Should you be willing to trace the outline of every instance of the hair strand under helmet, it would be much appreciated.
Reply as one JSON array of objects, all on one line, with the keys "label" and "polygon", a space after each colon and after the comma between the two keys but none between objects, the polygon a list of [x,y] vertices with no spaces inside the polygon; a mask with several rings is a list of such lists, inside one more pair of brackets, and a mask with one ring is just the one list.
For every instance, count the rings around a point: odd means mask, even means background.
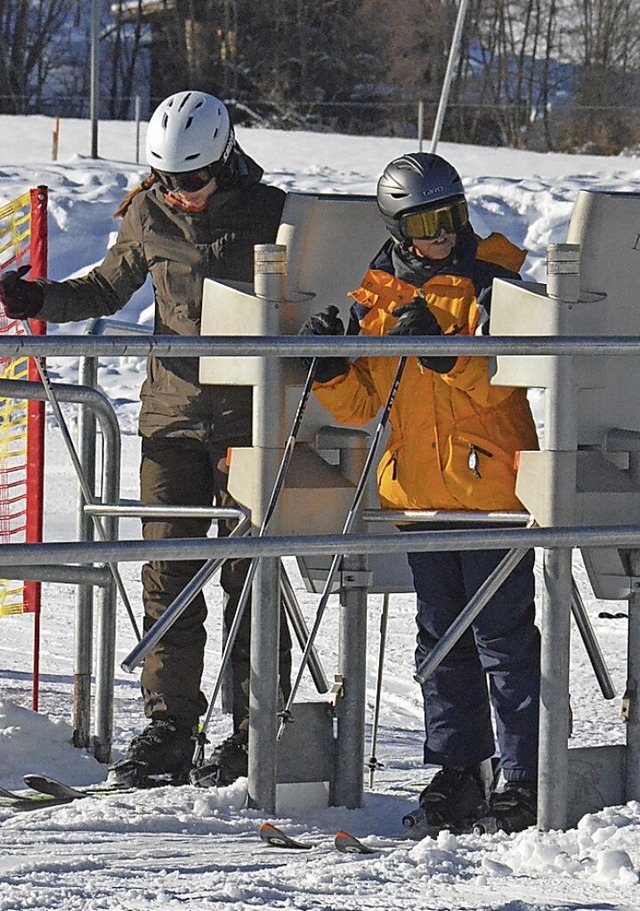
[{"label": "hair strand under helmet", "polygon": [[406,240],[401,228],[401,218],[408,213],[442,206],[443,202],[464,198],[464,189],[460,176],[453,166],[436,154],[419,152],[404,155],[390,162],[386,167],[377,184],[377,204],[387,228],[393,237],[400,242]]},{"label": "hair strand under helmet", "polygon": [[186,91],[173,94],[160,103],[151,117],[146,134],[145,148],[147,162],[152,168],[169,173],[182,173],[199,169],[218,161],[225,163],[234,148],[235,137],[226,106],[217,98],[209,94],[197,91]]}]

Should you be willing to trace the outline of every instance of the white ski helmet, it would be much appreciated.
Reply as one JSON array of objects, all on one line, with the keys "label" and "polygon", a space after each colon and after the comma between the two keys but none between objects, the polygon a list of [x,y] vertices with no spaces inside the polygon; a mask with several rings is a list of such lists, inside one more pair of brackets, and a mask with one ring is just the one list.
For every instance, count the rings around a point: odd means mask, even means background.
[{"label": "white ski helmet", "polygon": [[225,164],[236,142],[227,107],[217,98],[207,93],[196,91],[184,91],[168,96],[154,111],[147,129],[145,147],[147,163],[155,170],[170,173],[182,173],[196,170],[217,162]]}]

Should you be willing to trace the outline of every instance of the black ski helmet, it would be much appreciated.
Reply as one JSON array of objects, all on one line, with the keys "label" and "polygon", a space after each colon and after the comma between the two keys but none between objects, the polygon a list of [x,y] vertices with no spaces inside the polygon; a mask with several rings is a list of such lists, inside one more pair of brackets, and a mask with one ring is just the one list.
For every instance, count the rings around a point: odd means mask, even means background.
[{"label": "black ski helmet", "polygon": [[401,217],[411,212],[436,208],[444,202],[464,199],[464,188],[459,174],[447,161],[436,154],[418,152],[407,154],[395,159],[388,164],[378,182],[377,189],[377,204],[387,228],[394,238],[401,242],[407,239],[403,236],[400,223]]}]

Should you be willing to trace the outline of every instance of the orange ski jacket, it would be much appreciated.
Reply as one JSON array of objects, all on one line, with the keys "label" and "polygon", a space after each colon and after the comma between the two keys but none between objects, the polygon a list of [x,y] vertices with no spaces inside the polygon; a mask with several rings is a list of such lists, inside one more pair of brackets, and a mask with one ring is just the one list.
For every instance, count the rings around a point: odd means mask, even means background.
[{"label": "orange ski jacket", "polygon": [[[390,415],[391,434],[376,472],[382,509],[521,510],[522,506],[515,494],[516,452],[538,448],[537,437],[525,390],[491,385],[488,357],[459,357],[450,373],[440,374],[420,365],[417,357],[409,357]],[[363,357],[349,364],[348,372],[323,384],[313,384],[319,402],[342,424],[361,426],[371,422],[386,401],[398,366],[398,357]],[[417,288],[382,268],[369,268],[360,287],[349,294],[356,302],[351,312],[357,314],[361,335],[384,336],[398,323],[393,310],[415,299]],[[444,333],[474,335],[480,323],[479,290],[471,275],[437,274],[426,281],[419,290]],[[490,288],[494,274],[509,270],[515,278],[526,254],[498,233],[478,242],[474,265],[480,263],[486,287]]]}]

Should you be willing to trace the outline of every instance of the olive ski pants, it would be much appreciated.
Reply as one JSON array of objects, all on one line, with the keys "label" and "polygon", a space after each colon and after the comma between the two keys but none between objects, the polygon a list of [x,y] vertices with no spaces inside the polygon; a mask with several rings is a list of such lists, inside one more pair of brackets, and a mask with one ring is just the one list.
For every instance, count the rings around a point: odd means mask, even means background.
[{"label": "olive ski pants", "polygon": [[[200,688],[203,669],[206,638],[205,622],[207,614],[205,599],[200,592],[145,659],[141,679],[145,715],[150,718],[171,716],[183,725],[194,726],[207,708],[207,702]],[[225,448],[188,439],[143,439],[140,476],[142,505],[183,505],[233,507],[235,503],[226,490]],[[202,566],[202,560],[150,562],[143,566],[142,575],[145,634],[172,603]],[[248,729],[249,699],[250,604],[246,606],[231,655],[234,730]],[[168,517],[161,519],[143,519],[143,538],[150,541],[174,538],[205,537],[211,524],[209,519]],[[250,560],[230,559],[222,565],[220,580],[224,593],[224,620],[227,631],[232,624]],[[291,658],[291,640],[284,612],[281,607],[280,658],[280,685],[285,700],[290,692]],[[219,520],[218,536],[227,536],[235,523]]]}]

